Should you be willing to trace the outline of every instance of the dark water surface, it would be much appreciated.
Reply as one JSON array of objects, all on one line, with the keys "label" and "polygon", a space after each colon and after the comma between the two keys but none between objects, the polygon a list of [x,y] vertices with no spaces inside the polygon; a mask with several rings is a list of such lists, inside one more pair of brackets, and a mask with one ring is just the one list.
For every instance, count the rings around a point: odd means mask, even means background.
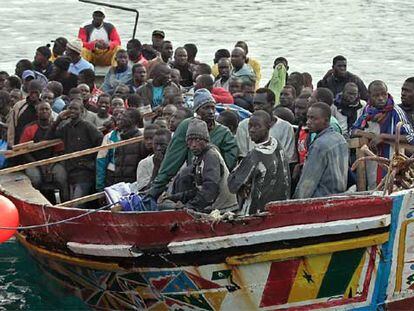
[{"label": "dark water surface", "polygon": [[66,291],[53,281],[43,275],[41,271],[22,246],[14,239],[0,245],[0,310],[88,310],[83,303],[77,298],[65,292]]},{"label": "dark water surface", "polygon": [[[173,41],[174,47],[190,42],[196,43],[199,49],[198,59],[211,64],[216,49],[223,48],[230,49],[237,40],[246,40],[250,48],[250,55],[262,62],[263,84],[270,78],[274,57],[285,56],[289,59],[290,71],[311,72],[315,84],[330,67],[332,57],[341,53],[348,58],[349,70],[359,75],[367,84],[374,79],[382,79],[387,83],[393,95],[399,103],[401,83],[409,76],[414,76],[414,63],[412,27],[412,19],[414,12],[414,1],[400,0],[354,0],[348,1],[326,0],[255,0],[249,1],[235,0],[227,1],[205,0],[164,0],[160,1],[142,0],[117,0],[109,2],[137,8],[141,14],[137,36],[143,43],[149,43],[152,30],[161,29],[165,31],[168,39]],[[89,20],[94,6],[73,0],[0,0],[0,70],[13,71],[17,60],[23,58],[32,59],[36,48],[59,36],[71,38],[76,36],[80,24]],[[21,310],[82,309],[82,304],[75,298],[65,297],[60,290],[51,290],[49,283],[18,244],[13,241],[0,246],[0,310]],[[132,13],[107,9],[107,21],[113,22],[117,26],[124,44],[132,35],[134,17]]]}]

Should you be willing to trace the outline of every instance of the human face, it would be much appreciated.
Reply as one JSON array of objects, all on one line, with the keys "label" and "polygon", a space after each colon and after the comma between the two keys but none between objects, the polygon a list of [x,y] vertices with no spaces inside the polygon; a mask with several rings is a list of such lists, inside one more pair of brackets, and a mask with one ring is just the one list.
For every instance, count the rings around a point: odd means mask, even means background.
[{"label": "human face", "polygon": [[241,81],[237,80],[231,80],[229,83],[229,91],[232,95],[236,93],[241,93],[242,91],[242,85]]},{"label": "human face", "polygon": [[194,155],[197,156],[201,155],[203,151],[206,147],[208,143],[208,142],[202,139],[196,138],[189,138],[191,139],[187,139],[187,146]]},{"label": "human face", "polygon": [[232,66],[236,69],[240,69],[245,63],[245,56],[244,51],[240,48],[236,48],[232,51],[231,56],[231,62]]},{"label": "human face", "polygon": [[153,150],[153,139],[156,130],[144,130],[144,145],[146,149],[152,152]]},{"label": "human face", "polygon": [[402,87],[401,92],[401,102],[403,106],[408,107],[414,107],[414,83],[406,82],[405,82]]},{"label": "human face", "polygon": [[47,103],[39,103],[36,108],[37,114],[39,120],[50,120],[52,111],[50,105]]},{"label": "human face", "polygon": [[173,55],[173,47],[171,43],[166,43],[162,45],[161,55],[164,60],[169,60]]},{"label": "human face", "polygon": [[92,16],[93,20],[92,23],[95,27],[99,27],[101,26],[103,22],[105,17],[102,13],[103,12],[94,12]]},{"label": "human face", "polygon": [[77,88],[81,91],[81,94],[83,99],[88,98],[89,94],[90,96],[90,91],[88,86],[84,84],[81,84],[80,86],[79,84]]},{"label": "human face", "polygon": [[41,95],[41,99],[46,102],[50,104],[50,105],[53,104],[54,96],[53,92],[46,90],[44,90]]},{"label": "human face", "polygon": [[7,75],[5,74],[0,74],[0,90],[4,88],[5,88],[6,78],[7,80]]},{"label": "human face", "polygon": [[160,128],[164,129],[168,129],[168,124],[167,120],[161,117],[157,118],[154,122],[154,124],[159,126]]},{"label": "human face", "polygon": [[338,60],[333,67],[334,75],[337,77],[343,77],[346,75],[347,71],[347,61],[345,60]]},{"label": "human face", "polygon": [[256,143],[261,143],[267,140],[268,139],[269,131],[268,127],[266,127],[266,125],[263,120],[263,119],[256,116],[252,116],[249,120],[248,125],[248,129],[251,140]]},{"label": "human face", "polygon": [[80,56],[81,55],[76,52],[72,50],[67,47],[66,46],[65,55],[71,59],[72,63],[77,62],[80,57]]},{"label": "human face", "polygon": [[176,110],[172,115],[169,122],[169,128],[171,132],[174,132],[177,128],[178,126],[185,118],[184,112],[180,110]]},{"label": "human face", "polygon": [[43,54],[42,54],[38,51],[36,51],[34,59],[34,62],[37,64],[41,64],[47,61],[49,60],[45,58]]},{"label": "human face", "polygon": [[309,105],[308,99],[300,98],[298,98],[295,103],[294,108],[295,120],[297,124],[303,124],[306,122],[307,118],[307,113]]},{"label": "human face", "polygon": [[111,102],[111,106],[112,110],[119,107],[125,107],[123,99],[119,97],[114,97],[116,98],[113,98]]},{"label": "human face", "polygon": [[123,69],[123,68],[127,68],[128,64],[128,54],[125,52],[118,52],[116,58],[117,63],[117,67]]},{"label": "human face", "polygon": [[197,110],[197,114],[200,118],[200,119],[204,121],[208,124],[212,124],[210,123],[215,120],[215,104],[213,103],[208,103],[206,104],[205,104]]},{"label": "human face", "polygon": [[358,91],[358,87],[356,86],[349,86],[345,88],[344,87],[342,98],[343,99],[345,103],[353,104],[357,101],[359,93]]},{"label": "human face", "polygon": [[133,76],[134,82],[138,85],[139,85],[143,84],[146,80],[147,72],[146,73],[146,68],[143,66],[138,66],[140,67],[136,67],[136,68],[134,71]]},{"label": "human face", "polygon": [[175,53],[174,58],[176,65],[181,66],[182,66],[186,65],[188,61],[188,57],[187,52],[185,49],[181,48],[179,49],[177,49]]},{"label": "human face", "polygon": [[280,94],[280,105],[284,107],[291,108],[293,107],[294,102],[294,98],[293,94],[292,89],[288,88],[283,88]]},{"label": "human face", "polygon": [[83,108],[80,102],[76,100],[72,100],[74,101],[71,101],[68,107],[68,109],[70,112],[70,117],[72,120],[76,120],[79,119],[82,113],[82,108]]},{"label": "human face", "polygon": [[136,47],[134,43],[128,42],[126,47],[127,49],[127,53],[130,60],[137,60],[139,57],[141,53],[141,51]]},{"label": "human face", "polygon": [[167,122],[168,125],[170,122],[170,120],[173,114],[177,111],[177,107],[176,107],[172,105],[168,105],[164,107],[162,112],[162,116]]},{"label": "human face", "polygon": [[381,109],[385,106],[387,102],[388,96],[387,88],[383,85],[375,85],[370,88],[369,92],[369,96],[372,104],[375,108],[380,109]]},{"label": "human face", "polygon": [[156,83],[156,86],[167,85],[171,80],[171,69],[167,67],[163,67],[159,72],[157,76],[153,78]]},{"label": "human face", "polygon": [[101,96],[98,101],[97,104],[98,108],[98,112],[104,113],[104,114],[108,113],[108,112],[110,105],[110,97],[108,96]]},{"label": "human face", "polygon": [[116,118],[116,123],[119,130],[126,130],[132,127],[133,125],[133,123],[131,119],[128,115],[128,113],[126,110],[121,113],[118,114]]},{"label": "human face", "polygon": [[171,72],[171,81],[175,83],[178,87],[180,85],[181,77],[181,75],[178,69],[172,69]]},{"label": "human face", "polygon": [[321,110],[318,108],[314,108],[310,107],[307,113],[307,125],[310,131],[314,133],[318,133],[325,129],[329,126],[329,121],[328,119],[323,117],[322,114]]},{"label": "human face", "polygon": [[40,101],[40,95],[41,95],[39,90],[35,90],[31,89],[30,91],[29,89],[28,96],[31,102],[36,102],[36,103]]},{"label": "human face", "polygon": [[246,97],[247,96],[253,97],[255,93],[255,87],[252,85],[245,85],[241,88],[243,89],[243,93]]},{"label": "human face", "polygon": [[63,54],[65,51],[66,46],[63,45],[59,42],[57,42],[55,41],[53,46],[52,49],[54,55],[63,55]]},{"label": "human face", "polygon": [[119,85],[121,86],[117,86],[114,92],[114,97],[122,97],[120,98],[125,99],[127,98],[129,93],[129,89],[128,86],[127,86]]},{"label": "human face", "polygon": [[11,106],[12,106],[17,102],[22,99],[22,95],[20,91],[16,89],[13,89],[10,93],[10,98]]},{"label": "human face", "polygon": [[220,77],[224,79],[228,79],[230,76],[230,62],[227,60],[220,60],[218,63],[218,69]]},{"label": "human face", "polygon": [[262,110],[266,111],[270,115],[272,115],[273,105],[273,103],[269,102],[267,99],[267,94],[265,93],[259,93],[255,95],[253,101],[253,105],[254,111]]},{"label": "human face", "polygon": [[160,47],[161,49],[162,44],[164,40],[165,39],[161,36],[159,35],[156,35],[152,36],[152,43],[154,48],[158,50]]},{"label": "human face", "polygon": [[154,155],[158,158],[163,158],[163,157],[165,154],[169,144],[169,140],[167,136],[165,135],[154,135],[153,140],[153,145]]}]

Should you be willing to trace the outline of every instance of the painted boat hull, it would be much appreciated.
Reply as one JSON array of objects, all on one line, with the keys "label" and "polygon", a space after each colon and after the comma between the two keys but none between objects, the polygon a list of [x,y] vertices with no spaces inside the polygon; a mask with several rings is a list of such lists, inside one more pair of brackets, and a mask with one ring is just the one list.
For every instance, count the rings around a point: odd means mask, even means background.
[{"label": "painted boat hull", "polygon": [[[384,305],[390,310],[414,309],[414,206],[413,191],[404,191],[388,197],[368,196],[352,196],[301,201],[277,202],[269,204],[265,213],[259,216],[215,223],[206,218],[180,211],[155,213],[121,213],[99,212],[62,225],[22,232],[18,238],[47,274],[71,290],[94,309],[203,310],[247,310],[376,309]],[[86,210],[56,207],[29,202],[8,191],[1,191],[15,202],[20,213],[22,226],[57,221],[81,214]]]}]

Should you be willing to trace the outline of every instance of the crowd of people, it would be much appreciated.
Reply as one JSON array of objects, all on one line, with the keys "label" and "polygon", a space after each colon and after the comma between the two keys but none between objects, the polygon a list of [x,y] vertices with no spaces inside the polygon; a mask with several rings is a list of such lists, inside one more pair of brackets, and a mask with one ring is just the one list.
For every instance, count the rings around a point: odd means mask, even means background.
[{"label": "crowd of people", "polygon": [[[142,194],[145,202],[158,209],[182,206],[202,212],[218,209],[222,211],[237,211],[244,216],[260,212],[269,201],[320,197],[343,193],[356,182],[350,167],[356,157],[348,148],[347,139],[356,136],[369,137],[369,147],[380,157],[391,157],[392,149],[386,142],[395,141],[397,122],[402,122],[402,142],[414,144],[414,77],[406,79],[402,86],[400,104],[395,103],[384,81],[374,80],[366,87],[362,79],[348,71],[346,57],[339,55],[333,58],[332,67],[314,88],[310,73],[289,72],[288,59],[278,56],[274,62],[272,75],[269,81],[262,81],[260,62],[250,55],[247,43],[239,40],[231,49],[220,48],[216,51],[212,65],[197,60],[197,45],[190,43],[174,48],[174,43],[166,39],[164,31],[154,30],[151,44],[143,44],[137,39],[130,39],[124,49],[115,25],[105,22],[105,11],[101,8],[93,12],[92,22],[81,27],[77,39],[56,38],[52,48],[41,46],[36,50],[33,60],[22,59],[17,62],[14,75],[0,71],[0,112],[2,135],[9,148],[21,143],[61,138],[63,144],[29,153],[10,161],[8,165],[30,162],[141,136],[142,141],[111,149],[104,149],[95,154],[71,159],[64,162],[30,168],[25,171],[35,187],[40,189],[47,184],[53,184],[60,192],[62,200],[76,199],[121,182],[129,183],[132,191]],[[375,162],[369,162],[367,171],[368,189],[375,189],[386,172]],[[96,85],[95,66],[110,66],[101,85]]]}]

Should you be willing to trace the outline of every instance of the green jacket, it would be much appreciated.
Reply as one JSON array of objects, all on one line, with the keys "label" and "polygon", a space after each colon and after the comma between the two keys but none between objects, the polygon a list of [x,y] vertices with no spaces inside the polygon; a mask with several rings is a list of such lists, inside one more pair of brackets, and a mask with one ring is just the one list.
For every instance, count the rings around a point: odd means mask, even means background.
[{"label": "green jacket", "polygon": [[[186,135],[189,123],[192,118],[188,118],[181,122],[174,133],[172,140],[169,145],[157,176],[153,182],[148,194],[155,198],[157,198],[162,193],[169,182],[178,172],[186,160],[191,158],[192,154],[188,149],[186,143]],[[238,152],[237,144],[234,137],[228,128],[218,123],[217,122],[215,128],[210,133],[210,142],[216,146],[217,146],[230,172],[236,164]]]}]

